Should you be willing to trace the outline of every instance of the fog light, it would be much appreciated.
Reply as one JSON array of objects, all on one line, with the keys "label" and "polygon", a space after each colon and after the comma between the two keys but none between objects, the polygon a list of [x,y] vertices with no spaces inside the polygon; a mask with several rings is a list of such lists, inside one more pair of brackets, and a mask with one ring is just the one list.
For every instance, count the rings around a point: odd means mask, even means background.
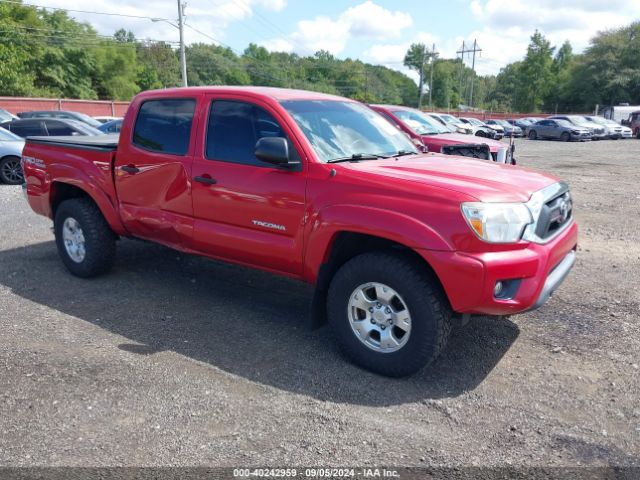
[{"label": "fog light", "polygon": [[501,281],[497,281],[495,285],[493,291],[494,297],[499,297],[502,292],[503,288],[503,284]]}]

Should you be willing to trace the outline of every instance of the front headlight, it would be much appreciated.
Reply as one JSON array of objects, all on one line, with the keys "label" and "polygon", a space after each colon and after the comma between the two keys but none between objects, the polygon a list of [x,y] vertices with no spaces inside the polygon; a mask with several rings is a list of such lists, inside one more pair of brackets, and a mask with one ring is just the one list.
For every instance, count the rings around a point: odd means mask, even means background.
[{"label": "front headlight", "polygon": [[461,205],[461,209],[464,217],[471,228],[479,238],[487,242],[494,243],[514,243],[521,239],[524,228],[533,221],[531,213],[526,205],[522,203],[498,203],[466,202]]}]

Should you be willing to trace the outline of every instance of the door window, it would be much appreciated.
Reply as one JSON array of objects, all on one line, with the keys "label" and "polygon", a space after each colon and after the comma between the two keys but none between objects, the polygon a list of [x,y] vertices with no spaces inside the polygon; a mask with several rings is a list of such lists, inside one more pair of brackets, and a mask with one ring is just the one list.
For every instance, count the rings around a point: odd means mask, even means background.
[{"label": "door window", "polygon": [[66,136],[73,135],[75,130],[71,127],[62,122],[56,121],[45,121],[46,127],[50,136]]},{"label": "door window", "polygon": [[41,126],[41,121],[36,121],[34,122],[25,122],[20,124],[16,124],[11,126],[11,131],[17,135],[23,138],[29,136],[46,135]]},{"label": "door window", "polygon": [[[258,166],[273,167],[273,165],[259,160],[255,156],[254,152],[257,141],[265,137],[278,137],[287,138],[279,124],[272,115],[261,108],[245,102],[220,100],[212,102],[207,129],[206,152],[207,159]],[[289,150],[292,156],[296,155],[291,142],[289,140]]]},{"label": "door window", "polygon": [[162,99],[160,100],[149,100],[143,103],[140,107],[134,128],[133,139],[133,144],[144,149],[156,152],[178,155],[185,155],[188,150],[193,119],[196,103],[194,99]]}]

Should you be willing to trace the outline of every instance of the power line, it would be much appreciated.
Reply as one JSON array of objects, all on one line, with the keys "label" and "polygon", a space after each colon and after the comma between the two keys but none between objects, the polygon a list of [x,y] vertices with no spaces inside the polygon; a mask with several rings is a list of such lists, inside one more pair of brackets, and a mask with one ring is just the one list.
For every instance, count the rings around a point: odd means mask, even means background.
[{"label": "power line", "polygon": [[165,18],[144,16],[138,15],[121,14],[117,13],[103,12],[83,10],[76,10],[67,8],[57,7],[52,7],[33,4],[25,3],[15,0],[0,0],[0,3],[12,4],[29,7],[32,7],[51,10],[90,14],[112,16],[141,19],[154,20],[171,20]]}]

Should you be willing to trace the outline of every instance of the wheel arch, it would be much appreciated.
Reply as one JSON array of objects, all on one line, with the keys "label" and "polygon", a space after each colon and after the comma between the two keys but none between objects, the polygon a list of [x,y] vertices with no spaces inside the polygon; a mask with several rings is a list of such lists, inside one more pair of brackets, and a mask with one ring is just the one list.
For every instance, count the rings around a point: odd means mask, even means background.
[{"label": "wheel arch", "polygon": [[69,182],[62,180],[55,180],[50,184],[49,198],[49,202],[51,210],[51,217],[55,219],[56,210],[63,201],[74,198],[87,198],[93,202],[97,207],[113,231],[119,235],[125,233],[124,227],[123,227],[115,209],[105,195],[94,191],[90,191],[74,182]]},{"label": "wheel arch", "polygon": [[432,278],[437,287],[442,290],[444,297],[448,299],[443,285],[436,272],[426,259],[407,244],[381,236],[345,229],[334,233],[325,251],[322,263],[319,265],[315,279],[315,287],[310,318],[311,328],[316,328],[326,323],[327,319],[326,305],[329,286],[334,275],[345,263],[359,255],[370,252],[381,251],[394,252],[409,259],[421,268],[424,273]]}]

